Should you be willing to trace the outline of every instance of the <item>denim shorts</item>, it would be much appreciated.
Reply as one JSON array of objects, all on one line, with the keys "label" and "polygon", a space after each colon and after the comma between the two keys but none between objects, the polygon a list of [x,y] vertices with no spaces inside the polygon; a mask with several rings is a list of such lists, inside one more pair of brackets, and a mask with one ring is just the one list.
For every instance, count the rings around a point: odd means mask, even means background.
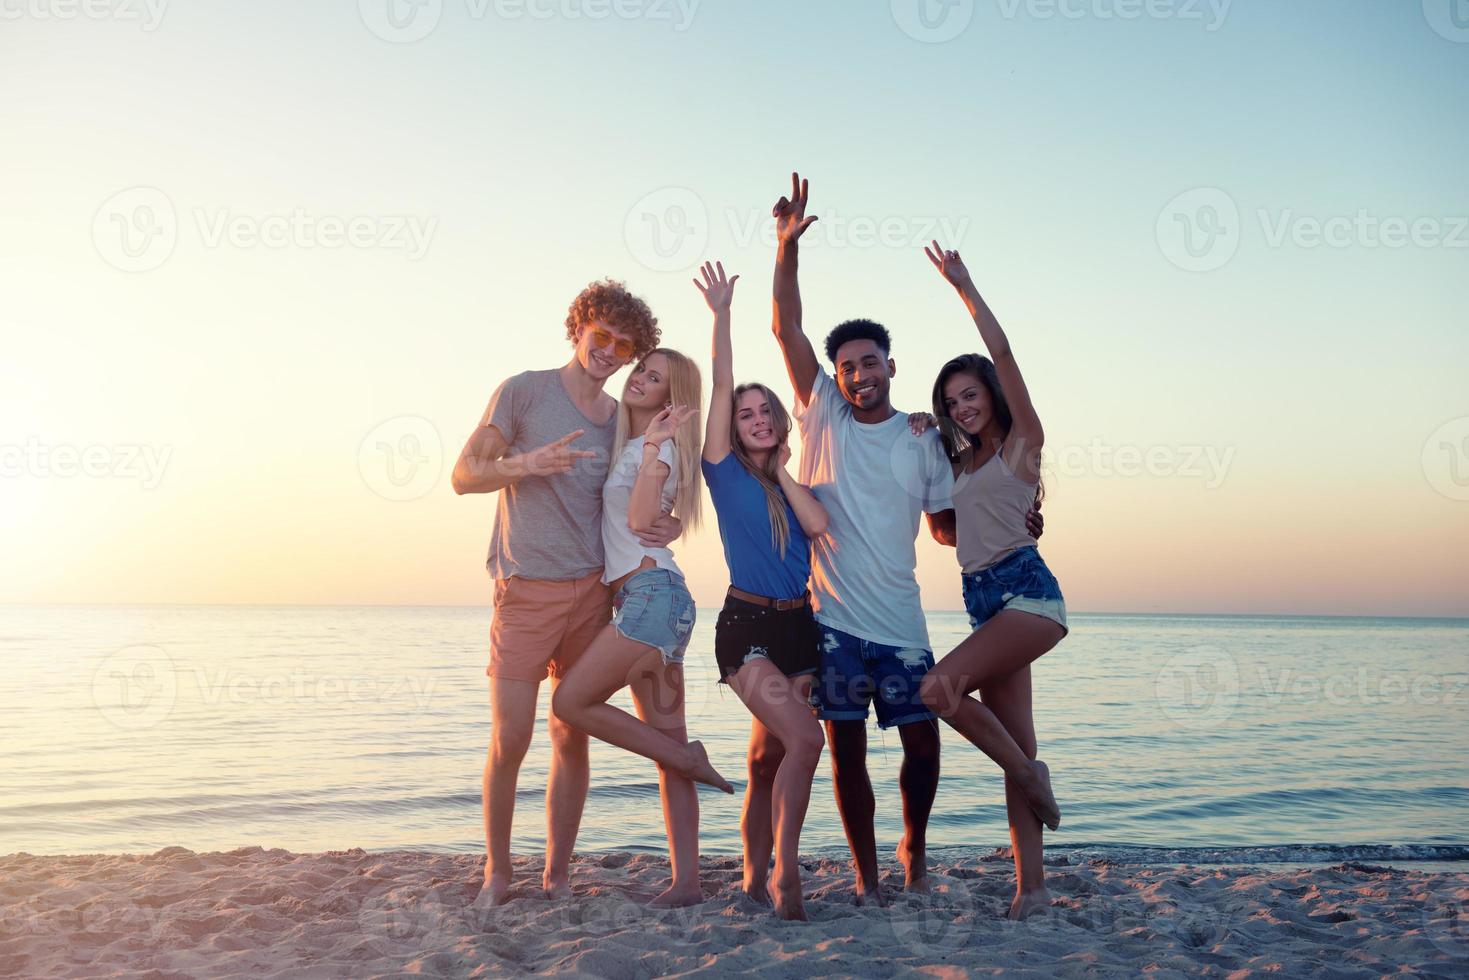
[{"label": "denim shorts", "polygon": [[936,717],[920,699],[919,690],[922,679],[935,664],[929,649],[896,647],[866,640],[822,624],[822,666],[812,690],[812,698],[818,708],[818,716],[824,720],[866,720],[870,703],[875,702],[878,725],[885,729],[901,725],[932,720]]},{"label": "denim shorts", "polygon": [[613,599],[612,625],[626,638],[659,649],[666,664],[682,663],[696,619],[695,604],[682,575],[667,569],[655,567],[638,571],[625,582]]},{"label": "denim shorts", "polygon": [[1002,610],[1010,609],[1026,612],[1052,620],[1068,630],[1064,600],[1058,582],[1034,546],[1020,548],[990,567],[962,576],[963,597],[972,628],[977,628]]},{"label": "denim shorts", "polygon": [[716,622],[715,654],[720,676],[720,683],[724,683],[751,659],[766,658],[787,677],[819,673],[821,661],[820,647],[822,636],[809,604],[786,610],[780,610],[728,596]]}]

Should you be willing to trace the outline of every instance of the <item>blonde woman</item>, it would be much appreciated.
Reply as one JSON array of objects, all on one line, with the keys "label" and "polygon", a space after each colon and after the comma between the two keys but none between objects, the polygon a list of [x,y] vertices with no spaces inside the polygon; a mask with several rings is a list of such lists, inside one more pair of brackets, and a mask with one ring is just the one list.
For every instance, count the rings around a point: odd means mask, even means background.
[{"label": "blonde woman", "polygon": [[[610,472],[603,491],[602,530],[606,556],[604,578],[614,593],[612,620],[578,659],[554,693],[552,711],[558,719],[590,735],[656,761],[672,870],[672,885],[652,901],[657,906],[692,905],[704,901],[698,875],[698,802],[695,781],[732,793],[732,786],[713,768],[701,743],[688,741],[684,717],[683,658],[695,621],[695,604],[669,547],[644,547],[638,536],[671,510],[689,531],[700,524],[701,442],[697,419],[701,385],[698,367],[681,352],[659,347],[636,365],[625,386],[620,403]],[[605,702],[622,687],[629,686],[640,718]]]}]

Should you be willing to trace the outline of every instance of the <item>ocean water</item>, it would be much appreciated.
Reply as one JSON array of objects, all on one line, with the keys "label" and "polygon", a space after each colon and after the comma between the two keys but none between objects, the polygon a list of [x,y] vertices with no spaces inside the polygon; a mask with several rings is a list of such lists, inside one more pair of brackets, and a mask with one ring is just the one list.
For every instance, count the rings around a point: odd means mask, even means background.
[{"label": "ocean water", "polygon": [[[150,852],[173,844],[203,851],[253,845],[309,851],[354,847],[481,851],[480,779],[491,725],[485,676],[489,614],[484,608],[161,607],[0,607],[0,853]],[[1064,819],[1049,848],[1128,862],[1469,861],[1469,621],[1325,618],[1075,615],[1070,636],[1034,667],[1035,715],[1042,757],[1050,764]],[[736,853],[749,714],[732,694],[713,682],[713,610],[701,610],[686,669],[689,728],[737,787],[736,797],[702,793],[701,841],[706,853]],[[592,786],[578,850],[664,850],[655,769],[641,758],[594,741]],[[945,727],[943,775],[930,829],[930,848],[1008,844],[1001,778],[994,764]],[[869,747],[880,847],[890,849],[901,833],[898,738],[873,728]],[[544,847],[545,688],[537,737],[521,773],[516,820],[516,853]],[[803,835],[803,851],[840,854],[845,845],[824,760]],[[942,654],[969,632],[963,614],[936,611],[928,616],[935,648]]]}]

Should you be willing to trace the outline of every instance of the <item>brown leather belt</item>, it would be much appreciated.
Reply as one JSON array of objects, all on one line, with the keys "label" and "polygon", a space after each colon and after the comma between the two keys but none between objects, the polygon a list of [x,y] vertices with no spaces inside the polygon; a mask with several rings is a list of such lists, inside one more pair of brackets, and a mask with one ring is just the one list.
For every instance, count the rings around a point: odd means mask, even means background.
[{"label": "brown leather belt", "polygon": [[743,591],[733,586],[729,586],[728,595],[746,602],[779,610],[787,610],[804,607],[809,604],[809,591],[796,599],[774,599]]}]

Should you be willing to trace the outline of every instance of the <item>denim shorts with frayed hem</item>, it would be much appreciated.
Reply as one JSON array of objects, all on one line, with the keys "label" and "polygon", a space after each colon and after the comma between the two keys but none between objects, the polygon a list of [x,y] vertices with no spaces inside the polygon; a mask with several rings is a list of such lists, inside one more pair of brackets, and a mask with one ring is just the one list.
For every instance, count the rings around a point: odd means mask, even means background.
[{"label": "denim shorts with frayed hem", "polygon": [[870,705],[874,703],[878,724],[883,729],[919,722],[931,721],[936,717],[920,699],[919,690],[923,678],[934,665],[932,651],[921,648],[901,648],[864,639],[821,623],[822,643],[822,667],[811,692],[821,720],[866,720]]},{"label": "denim shorts with frayed hem", "polygon": [[632,575],[622,586],[613,599],[612,625],[625,638],[659,649],[665,664],[681,664],[695,623],[696,614],[694,601],[681,574],[668,569],[656,567],[642,570]]},{"label": "denim shorts with frayed hem", "polygon": [[1052,620],[1068,631],[1065,604],[1058,582],[1034,546],[1020,548],[988,568],[962,575],[963,597],[972,628],[977,628],[1003,610],[1017,610]]}]

